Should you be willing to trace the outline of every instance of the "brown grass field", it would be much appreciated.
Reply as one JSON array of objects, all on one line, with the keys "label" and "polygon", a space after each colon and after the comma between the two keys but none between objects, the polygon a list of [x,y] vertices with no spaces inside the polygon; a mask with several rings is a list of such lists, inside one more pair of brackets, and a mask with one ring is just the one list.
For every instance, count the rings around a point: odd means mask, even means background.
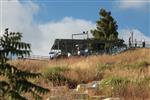
[{"label": "brown grass field", "polygon": [[[68,100],[71,100],[69,96],[69,93],[71,89],[76,88],[77,85],[82,83],[87,84],[93,81],[100,81],[101,85],[98,89],[96,95],[102,95],[108,97],[117,97],[124,98],[124,100],[150,100],[150,49],[142,48],[144,49],[137,49],[129,50],[123,53],[116,55],[103,55],[84,57],[73,57],[64,59],[54,60],[45,61],[31,60],[22,60],[10,61],[10,63],[14,65],[18,68],[23,70],[27,70],[33,72],[38,72],[42,73],[43,76],[38,79],[31,79],[31,81],[40,85],[44,87],[49,88],[51,92],[46,95],[42,97],[46,98],[51,95],[61,95],[65,96],[68,95]],[[51,88],[60,88],[61,90],[54,93]],[[65,88],[66,89],[61,89],[61,88]],[[72,88],[70,89],[67,88]]]}]

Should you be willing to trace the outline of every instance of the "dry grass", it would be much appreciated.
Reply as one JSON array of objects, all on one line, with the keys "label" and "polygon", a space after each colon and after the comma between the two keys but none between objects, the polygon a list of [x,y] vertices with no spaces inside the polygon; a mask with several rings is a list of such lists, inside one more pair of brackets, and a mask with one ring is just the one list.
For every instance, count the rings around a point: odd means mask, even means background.
[{"label": "dry grass", "polygon": [[[133,80],[143,79],[146,77],[150,77],[150,49],[135,49],[137,50],[132,50],[116,55],[101,55],[97,56],[81,57],[74,57],[67,59],[63,59],[46,61],[26,60],[22,60],[10,62],[20,69],[27,70],[34,72],[39,72],[43,74],[45,73],[52,68],[58,67],[62,67],[63,68],[64,66],[70,69],[70,70],[62,72],[61,71],[61,75],[62,75],[68,79],[74,80],[77,84],[82,83],[88,83],[92,81],[106,79],[112,77],[118,77],[118,76],[123,78],[127,77],[130,80],[135,81]],[[126,91],[124,91],[123,95],[128,99],[133,98],[131,99],[139,100],[137,99],[141,100],[144,96],[145,97],[150,99],[150,94],[148,89],[150,89],[150,83],[148,83],[147,86],[143,86],[142,89],[138,89],[136,86],[129,84],[127,86]],[[48,75],[47,77],[42,78],[35,81],[37,83],[49,88],[52,86],[51,82],[47,79]],[[141,97],[129,96],[131,93],[135,95],[136,93],[141,95],[139,96]],[[127,98],[127,97],[129,97],[131,98]]]}]

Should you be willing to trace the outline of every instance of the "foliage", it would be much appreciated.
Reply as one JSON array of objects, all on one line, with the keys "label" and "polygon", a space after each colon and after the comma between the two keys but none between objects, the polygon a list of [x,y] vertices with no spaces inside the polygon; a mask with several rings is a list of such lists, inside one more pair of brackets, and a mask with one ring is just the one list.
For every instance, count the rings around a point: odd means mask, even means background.
[{"label": "foliage", "polygon": [[104,75],[104,71],[108,69],[109,71],[111,68],[112,67],[106,64],[98,64],[96,67],[96,78],[98,79],[102,79]]},{"label": "foliage", "polygon": [[[100,55],[96,56],[80,57],[74,57],[67,59],[63,59],[48,61],[27,60],[23,61],[21,60],[13,61],[10,63],[18,67],[20,69],[33,71],[31,72],[40,72],[44,74],[51,72],[52,67],[57,67],[56,69],[66,70],[67,71],[59,71],[62,75],[72,80],[74,80],[79,84],[85,84],[90,83],[94,81],[106,80],[107,81],[111,80],[111,78],[116,78],[115,80],[125,79],[126,81],[130,81],[125,85],[118,85],[118,88],[114,88],[113,90],[111,85],[98,85],[100,89],[100,90],[96,92],[97,96],[101,95],[107,97],[113,96],[117,97],[121,97],[125,100],[149,100],[150,96],[150,82],[148,78],[149,76],[150,78],[150,69],[148,64],[150,63],[149,61],[150,57],[150,49],[148,48],[138,48],[136,49],[127,51],[117,55]],[[73,98],[69,99],[71,91],[67,89],[67,90],[62,89],[62,87],[55,86],[57,88],[53,87],[55,90],[56,88],[61,91],[57,91],[51,92],[47,95],[52,95],[56,94],[56,96],[66,97],[69,100],[73,100]],[[44,86],[51,86],[46,82],[52,82],[50,81],[45,81],[46,79],[48,80],[48,77],[44,77],[44,79],[42,78],[38,79],[39,84],[43,85]],[[134,66],[133,66],[129,69],[125,68],[126,65],[131,65],[133,64],[134,65],[138,64],[139,65],[145,69],[144,71],[140,71],[139,69],[135,69]],[[103,86],[103,88],[100,87]]]},{"label": "foliage", "polygon": [[126,78],[120,77],[112,77],[104,79],[101,81],[101,86],[100,90],[103,91],[104,94],[107,93],[107,96],[118,96],[122,91],[123,93],[125,89],[130,81]]},{"label": "foliage", "polygon": [[116,40],[118,37],[118,32],[117,31],[118,27],[117,23],[111,15],[111,12],[107,12],[105,9],[101,9],[99,13],[99,15],[102,17],[96,22],[97,24],[97,29],[93,30],[91,30],[91,31],[93,35],[96,39],[109,40]]},{"label": "foliage", "polygon": [[118,33],[117,31],[118,27],[117,23],[113,17],[111,16],[111,12],[104,10],[106,9],[101,9],[99,13],[100,17],[99,20],[96,21],[96,29],[92,30],[91,31],[91,32],[94,37],[94,39],[105,41],[105,45],[104,48],[106,53],[111,53],[111,49],[116,45],[117,46],[126,46],[123,44],[123,40],[119,39],[118,38]]},{"label": "foliage", "polygon": [[50,81],[52,82],[54,86],[59,86],[68,85],[69,88],[75,88],[77,84],[77,82],[76,81],[71,79],[72,78],[67,77],[64,75],[62,74],[68,71],[70,71],[70,69],[68,67],[64,66],[60,67],[58,66],[56,67],[51,68],[47,69],[44,73],[44,76]]},{"label": "foliage", "polygon": [[[148,95],[149,92],[148,92],[150,88],[149,84],[150,82],[150,77],[146,77],[134,79],[131,79],[124,77],[113,76],[113,77],[106,78],[102,80],[101,79],[100,87],[101,85],[100,90],[100,91],[104,92],[102,93],[108,96],[112,96],[115,97],[117,96],[122,97],[126,98],[124,97],[128,97],[130,98],[135,96],[136,97],[144,98],[144,99],[148,97],[149,93]],[[130,96],[132,97],[129,97]]]},{"label": "foliage", "polygon": [[26,93],[31,93],[36,100],[41,99],[43,98],[39,95],[42,94],[44,94],[48,92],[49,90],[32,83],[29,81],[28,80],[28,79],[33,78],[37,78],[41,76],[41,74],[39,73],[32,73],[28,71],[23,71],[18,69],[14,66],[8,63],[9,58],[9,55],[21,56],[22,57],[26,55],[29,55],[31,50],[30,49],[30,44],[26,43],[21,41],[22,35],[21,33],[17,32],[18,33],[12,32],[8,33],[8,29],[6,29],[4,34],[3,35],[0,39],[0,48],[1,46],[0,53],[0,77],[4,77],[4,80],[0,80],[0,98],[2,98],[4,100],[9,100],[7,99],[16,100],[24,100],[28,99],[23,95]]},{"label": "foliage", "polygon": [[141,61],[139,61],[135,63],[131,64],[127,64],[123,66],[123,68],[132,69],[137,69],[144,70],[144,68],[147,68],[149,64],[147,61],[143,60]]},{"label": "foliage", "polygon": [[65,66],[60,67],[58,66],[57,66],[55,67],[54,67],[46,69],[45,73],[44,71],[44,76],[47,77],[51,74],[55,74],[60,73],[71,70],[67,67]]}]

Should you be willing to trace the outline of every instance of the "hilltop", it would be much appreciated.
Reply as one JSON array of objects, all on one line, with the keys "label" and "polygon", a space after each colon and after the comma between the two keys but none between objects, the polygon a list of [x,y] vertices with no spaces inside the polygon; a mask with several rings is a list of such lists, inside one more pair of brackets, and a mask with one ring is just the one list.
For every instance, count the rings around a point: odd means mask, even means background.
[{"label": "hilltop", "polygon": [[78,84],[88,84],[93,82],[94,81],[99,81],[101,85],[102,86],[99,86],[95,94],[87,94],[90,95],[95,96],[100,95],[110,97],[116,97],[125,98],[129,100],[133,100],[134,99],[139,100],[144,99],[150,99],[149,95],[150,95],[149,91],[150,87],[150,49],[146,48],[140,49],[131,49],[117,55],[103,55],[84,57],[74,57],[67,59],[63,59],[46,61],[26,60],[20,60],[9,62],[12,64],[23,70],[28,70],[34,72],[38,72],[42,73],[43,77],[35,80],[30,80],[32,81],[50,89],[52,92],[52,87],[57,87],[57,89],[62,88],[62,86],[69,89],[61,89],[58,93],[58,90],[56,93],[50,92],[46,97],[50,96],[51,95],[57,95],[65,96],[68,94],[68,97],[65,98],[70,98],[70,90],[75,89]]}]

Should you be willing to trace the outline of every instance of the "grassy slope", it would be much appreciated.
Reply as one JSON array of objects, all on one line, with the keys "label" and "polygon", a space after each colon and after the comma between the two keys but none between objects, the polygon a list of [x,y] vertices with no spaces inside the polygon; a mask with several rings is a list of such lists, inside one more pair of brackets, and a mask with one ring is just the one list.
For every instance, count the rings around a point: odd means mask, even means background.
[{"label": "grassy slope", "polygon": [[[88,83],[92,81],[98,80],[102,80],[105,82],[110,82],[110,86],[112,87],[112,85],[114,86],[116,90],[111,91],[111,94],[107,93],[110,88],[110,87],[103,86],[105,87],[101,93],[101,94],[111,96],[121,96],[125,98],[130,98],[134,99],[139,98],[149,98],[149,87],[150,69],[150,49],[137,49],[133,50],[130,50],[126,52],[116,55],[112,56],[108,55],[92,56],[86,58],[82,57],[75,57],[68,59],[64,59],[49,61],[27,61],[29,60],[21,61],[16,61],[10,62],[23,70],[27,70],[35,72],[41,72],[44,76],[45,77],[37,80],[32,80],[46,87],[50,88],[51,86],[50,81],[46,81],[51,79],[52,75],[48,73],[52,73],[61,73],[61,79],[63,75],[64,78],[70,82],[70,84]],[[121,82],[116,84],[120,84],[122,85],[117,85],[112,83],[115,82]],[[127,79],[127,83],[124,88],[122,84],[125,84]],[[121,88],[122,90],[121,91],[117,88]],[[62,80],[58,82],[63,81],[65,80]],[[60,84],[64,84],[63,82]],[[59,75],[57,78],[60,77]]]}]

